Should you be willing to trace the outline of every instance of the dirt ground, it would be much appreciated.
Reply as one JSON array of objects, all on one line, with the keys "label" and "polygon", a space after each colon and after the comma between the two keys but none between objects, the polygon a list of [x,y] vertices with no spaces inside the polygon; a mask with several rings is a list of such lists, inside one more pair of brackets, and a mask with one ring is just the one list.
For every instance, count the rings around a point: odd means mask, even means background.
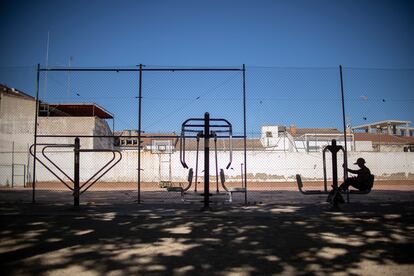
[{"label": "dirt ground", "polygon": [[81,207],[74,208],[70,192],[42,190],[36,192],[36,204],[31,204],[31,189],[0,189],[0,275],[195,275],[332,275],[414,275],[414,260],[411,255],[414,244],[414,188],[390,186],[386,189],[373,190],[369,195],[352,195],[350,203],[341,205],[339,209],[333,209],[326,201],[326,195],[306,196],[292,189],[272,191],[258,190],[249,191],[248,205],[244,205],[244,195],[237,195],[233,203],[229,203],[225,194],[213,196],[210,210],[201,211],[202,205],[195,194],[187,194],[185,202],[181,202],[179,195],[158,191],[144,191],[141,196],[141,204],[137,204],[137,192],[130,190],[109,190],[87,192],[81,196]]},{"label": "dirt ground", "polygon": [[[296,182],[264,182],[248,181],[248,190],[297,190],[297,186]],[[384,189],[401,190],[403,189],[414,190],[414,180],[376,180],[373,188]],[[100,191],[103,190],[137,190],[137,182],[98,182],[91,187],[90,190]],[[61,182],[36,182],[36,189],[57,190],[65,190],[67,189]],[[142,182],[140,186],[142,191],[163,191],[158,182]],[[322,181],[304,181],[304,186],[312,188],[322,188],[324,184]],[[242,182],[228,182],[225,184],[229,187],[242,187]],[[215,190],[217,187],[215,180],[211,180],[210,183],[210,190]],[[185,187],[188,183],[180,182],[174,182],[171,186],[181,186]],[[202,189],[204,184],[199,182],[196,189]],[[195,186],[193,182],[190,190],[194,190]],[[219,190],[223,190],[220,182],[219,185]],[[328,186],[332,185],[329,181]],[[30,184],[27,188],[31,188]],[[71,186],[73,184],[67,183]]]}]

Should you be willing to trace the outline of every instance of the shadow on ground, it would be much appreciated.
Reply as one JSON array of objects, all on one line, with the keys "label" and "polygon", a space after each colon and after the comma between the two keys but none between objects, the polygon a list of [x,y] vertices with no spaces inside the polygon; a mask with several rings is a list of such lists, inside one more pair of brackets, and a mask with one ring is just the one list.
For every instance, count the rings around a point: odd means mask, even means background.
[{"label": "shadow on ground", "polygon": [[212,211],[200,212],[197,205],[139,205],[135,204],[83,206],[77,210],[69,205],[36,204],[1,204],[0,229],[1,236],[0,257],[2,275],[59,275],[63,273],[97,275],[109,274],[114,275],[142,274],[147,275],[225,275],[235,273],[240,275],[301,274],[329,274],[341,272],[351,275],[372,274],[411,274],[414,270],[414,261],[411,254],[414,247],[414,202],[388,202],[384,203],[359,203],[344,205],[341,211],[332,211],[327,204],[283,205],[271,204],[242,207],[219,206]]}]

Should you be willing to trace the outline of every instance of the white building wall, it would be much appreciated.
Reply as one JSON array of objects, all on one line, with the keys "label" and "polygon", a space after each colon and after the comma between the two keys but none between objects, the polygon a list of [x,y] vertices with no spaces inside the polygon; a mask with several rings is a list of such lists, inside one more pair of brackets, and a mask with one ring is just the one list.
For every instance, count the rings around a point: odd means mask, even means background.
[{"label": "white building wall", "polygon": [[33,143],[34,123],[35,105],[33,100],[13,96],[9,96],[5,94],[1,94],[0,107],[0,151],[4,151],[11,150],[12,144],[14,141],[16,149],[26,148],[28,143]]},{"label": "white building wall", "polygon": [[279,126],[274,125],[272,126],[262,126],[261,131],[261,135],[260,140],[262,145],[266,150],[271,151],[284,151],[291,152],[298,151],[294,143],[294,139],[289,133],[285,131],[279,132]]},{"label": "white building wall", "polygon": [[277,145],[280,139],[279,140],[278,133],[278,126],[262,126],[261,129],[261,139],[260,139],[263,146],[267,148],[273,147],[277,147]]},{"label": "white building wall", "polygon": [[[39,117],[38,120],[39,124],[38,131],[39,135],[43,134],[50,135],[56,134],[57,135],[67,135],[71,136],[76,135],[111,135],[111,131],[106,121],[96,117]],[[113,140],[110,138],[81,138],[81,148],[92,149],[113,148]],[[74,144],[74,138],[70,137],[66,138],[62,137],[55,138],[51,137],[39,138],[38,143],[55,143]]]},{"label": "white building wall", "polygon": [[[35,101],[31,99],[13,96],[7,94],[1,93],[0,102],[0,185],[10,185],[23,186],[25,182],[31,181],[31,177],[33,164],[33,160],[29,153],[29,148],[34,142],[34,125]],[[106,121],[96,117],[38,117],[38,134],[79,135],[110,135],[111,131]],[[113,148],[113,140],[106,138],[81,138],[81,148],[87,149],[96,148]],[[37,143],[49,143],[70,144],[74,144],[74,138],[44,138],[38,137]],[[12,170],[14,170],[14,177],[12,177]]]},{"label": "white building wall", "polygon": [[373,146],[372,141],[356,141],[355,144],[355,150],[358,151],[373,151]]},{"label": "white building wall", "polygon": [[[0,185],[10,185],[22,186],[25,182],[25,178],[23,175],[27,176],[27,172],[30,161],[28,154],[28,147],[33,143],[34,123],[35,105],[33,100],[21,97],[11,96],[7,94],[1,93],[0,106]],[[14,170],[14,177],[12,177],[12,170]],[[15,163],[14,168],[12,168],[12,163]]]}]

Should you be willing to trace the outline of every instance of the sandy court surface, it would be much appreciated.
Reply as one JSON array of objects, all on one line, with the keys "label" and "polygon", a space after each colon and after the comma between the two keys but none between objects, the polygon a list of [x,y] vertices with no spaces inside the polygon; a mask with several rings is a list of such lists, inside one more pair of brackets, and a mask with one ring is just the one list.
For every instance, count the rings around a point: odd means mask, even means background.
[{"label": "sandy court surface", "polygon": [[[302,195],[298,190],[296,182],[249,182],[248,187],[247,200],[243,193],[233,193],[234,203],[245,203],[245,200],[250,203],[309,203],[322,202],[326,200],[326,195]],[[132,203],[138,201],[137,183],[97,183],[81,195],[81,201],[85,204],[105,204]],[[382,201],[405,201],[413,200],[414,188],[414,181],[410,180],[396,180],[392,181],[376,181],[373,190],[367,195],[350,195],[351,201],[375,202]],[[61,183],[36,183],[35,200],[40,203],[45,202],[61,204],[73,202],[72,192]],[[179,192],[167,192],[165,188],[160,188],[159,183],[142,183],[140,187],[140,201],[151,203],[181,203],[181,197]],[[32,188],[0,188],[0,202],[4,201],[15,202],[32,202]],[[227,204],[228,196],[220,185],[219,187],[219,193],[215,192],[217,188],[215,183],[210,183],[210,190],[212,194],[212,201],[218,203]],[[185,197],[186,203],[191,202],[198,202],[202,199],[203,185],[199,184],[197,187],[197,192],[194,191],[194,185],[186,192]],[[304,190],[324,190],[323,182],[304,182]],[[241,187],[241,183],[230,183],[227,187]],[[330,183],[328,183],[328,191],[330,188]],[[173,185],[178,186],[175,182]]]},{"label": "sandy court surface", "polygon": [[[327,195],[317,195],[305,196],[299,193],[296,182],[248,182],[247,203],[312,203],[325,201]],[[110,183],[100,182],[91,187],[91,188],[81,195],[81,201],[85,204],[95,204],[132,203],[138,201],[137,183]],[[376,181],[373,189],[369,195],[351,195],[351,201],[361,201],[370,202],[396,200],[394,201],[408,200],[412,199],[412,193],[414,193],[414,180],[395,180],[391,181]],[[36,183],[35,198],[37,202],[53,202],[59,204],[73,202],[72,192],[61,183],[54,182]],[[179,192],[167,192],[165,188],[161,188],[158,183],[141,183],[140,190],[140,201],[150,203],[181,203],[181,197]],[[26,188],[0,189],[0,201],[9,201],[32,202],[32,188]],[[221,185],[219,185],[219,193],[216,192],[217,188],[215,182],[210,182],[210,191],[213,195],[212,200],[217,203],[227,204],[228,197]],[[203,183],[197,184],[197,192],[194,191],[195,187],[194,185],[186,192],[185,197],[186,203],[191,202],[199,202],[203,197],[199,195],[203,192]],[[324,186],[323,182],[304,182],[304,190],[324,190]],[[245,197],[243,193],[233,193],[234,203],[245,203]],[[229,183],[227,187],[241,187],[241,183]],[[179,186],[181,183],[173,183],[172,186]],[[331,183],[328,183],[328,191],[330,188]]]},{"label": "sandy court surface", "polygon": [[414,271],[414,261],[411,254],[414,243],[414,205],[412,201],[391,202],[369,203],[356,202],[342,206],[340,210],[332,210],[327,203],[299,204],[259,204],[247,206],[233,205],[215,205],[211,211],[200,212],[200,205],[192,204],[88,204],[76,209],[69,204],[8,204],[0,203],[0,271],[2,275],[192,275],[332,275],[412,275]]},{"label": "sandy court surface", "polygon": [[179,193],[169,193],[164,190],[144,189],[141,194],[141,204],[137,204],[137,192],[133,189],[118,190],[113,188],[88,191],[81,196],[81,207],[73,207],[72,192],[43,189],[36,190],[36,204],[31,204],[32,196],[31,189],[0,189],[0,275],[195,275],[332,275],[412,275],[414,271],[414,260],[411,255],[414,244],[414,190],[409,183],[398,182],[381,186],[386,188],[373,190],[369,195],[351,195],[351,203],[341,205],[339,209],[333,209],[326,201],[326,195],[307,196],[299,193],[292,183],[285,185],[286,189],[272,190],[260,190],[260,185],[248,192],[248,205],[244,205],[244,194],[235,195],[234,202],[229,204],[227,194],[213,194],[210,211],[201,211],[202,205],[200,196],[191,191],[185,195],[186,202],[182,202]]}]

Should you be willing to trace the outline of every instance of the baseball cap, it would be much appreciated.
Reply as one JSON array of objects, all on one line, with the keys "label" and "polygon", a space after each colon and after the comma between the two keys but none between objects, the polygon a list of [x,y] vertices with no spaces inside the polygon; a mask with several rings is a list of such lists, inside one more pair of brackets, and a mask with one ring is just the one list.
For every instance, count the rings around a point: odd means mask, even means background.
[{"label": "baseball cap", "polygon": [[356,162],[353,164],[365,164],[366,163],[364,159],[362,158],[358,158]]}]

